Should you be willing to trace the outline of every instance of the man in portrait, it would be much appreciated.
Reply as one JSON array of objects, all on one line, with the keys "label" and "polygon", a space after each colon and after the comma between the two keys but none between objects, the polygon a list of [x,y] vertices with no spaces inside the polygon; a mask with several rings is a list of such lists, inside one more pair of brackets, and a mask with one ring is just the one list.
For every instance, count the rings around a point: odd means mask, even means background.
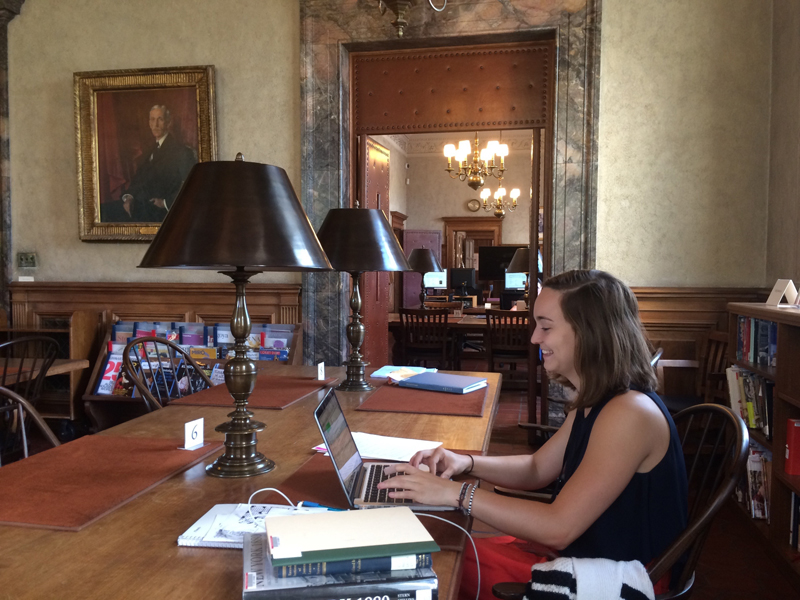
[{"label": "man in portrait", "polygon": [[149,127],[153,137],[153,143],[142,152],[130,183],[118,202],[113,202],[103,206],[102,220],[108,222],[162,222],[170,208],[183,182],[197,159],[195,152],[180,141],[170,131],[172,121],[169,109],[164,105],[154,105],[149,112]]}]

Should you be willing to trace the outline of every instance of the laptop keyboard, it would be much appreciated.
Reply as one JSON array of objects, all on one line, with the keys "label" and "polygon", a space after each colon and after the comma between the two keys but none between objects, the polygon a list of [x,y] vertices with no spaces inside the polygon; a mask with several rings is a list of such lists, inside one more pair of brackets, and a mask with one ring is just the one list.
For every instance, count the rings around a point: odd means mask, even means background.
[{"label": "laptop keyboard", "polygon": [[412,499],[406,499],[392,498],[388,496],[389,489],[377,489],[377,486],[380,482],[385,481],[398,475],[397,473],[386,474],[384,471],[384,465],[372,465],[369,467],[368,480],[368,485],[365,494],[364,501],[394,504],[412,504]]}]

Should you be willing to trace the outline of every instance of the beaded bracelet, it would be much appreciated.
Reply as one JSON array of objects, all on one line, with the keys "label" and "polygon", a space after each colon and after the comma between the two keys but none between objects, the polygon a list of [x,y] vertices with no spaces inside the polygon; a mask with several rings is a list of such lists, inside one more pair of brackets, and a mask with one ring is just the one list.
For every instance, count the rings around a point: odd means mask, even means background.
[{"label": "beaded bracelet", "polygon": [[473,484],[464,483],[462,484],[463,498],[459,502],[459,508],[461,513],[468,516],[468,511],[467,507],[463,505],[463,499],[465,499],[469,491],[470,487],[473,487]]},{"label": "beaded bracelet", "polygon": [[459,496],[458,501],[458,507],[459,511],[464,512],[463,502],[466,496],[468,485],[468,483],[464,482],[461,487]]},{"label": "beaded bracelet", "polygon": [[477,485],[472,485],[468,507],[466,513],[469,517],[471,514],[473,503],[475,492]]},{"label": "beaded bracelet", "polygon": [[470,474],[474,468],[474,457],[471,455],[467,455],[471,460],[471,464],[470,468],[464,471],[463,474]]}]

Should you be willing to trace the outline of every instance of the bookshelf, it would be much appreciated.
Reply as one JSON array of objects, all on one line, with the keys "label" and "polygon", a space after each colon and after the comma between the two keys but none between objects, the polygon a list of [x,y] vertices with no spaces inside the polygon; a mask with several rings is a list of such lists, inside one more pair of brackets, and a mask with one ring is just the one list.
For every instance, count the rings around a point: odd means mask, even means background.
[{"label": "bookshelf", "polygon": [[[783,570],[790,575],[797,588],[800,579],[800,553],[793,550],[789,544],[791,493],[800,494],[800,476],[788,475],[784,472],[787,418],[800,418],[800,371],[796,368],[800,360],[800,310],[771,307],[761,303],[729,303],[730,362],[776,383],[773,398],[773,433],[771,442],[759,431],[749,430],[751,437],[772,452],[773,460],[770,488],[770,523],[748,519],[763,536],[768,548],[782,559]],[[766,367],[736,358],[736,342],[739,315],[777,323],[777,364],[773,367]]]}]

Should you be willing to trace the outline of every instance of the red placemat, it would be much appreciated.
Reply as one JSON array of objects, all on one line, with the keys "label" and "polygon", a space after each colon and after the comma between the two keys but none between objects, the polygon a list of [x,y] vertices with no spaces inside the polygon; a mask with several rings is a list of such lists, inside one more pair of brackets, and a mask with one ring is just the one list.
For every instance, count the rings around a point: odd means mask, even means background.
[{"label": "red placemat", "polygon": [[[248,409],[282,409],[315,392],[336,382],[336,378],[321,380],[309,377],[291,377],[258,375],[254,390],[248,399]],[[224,383],[182,398],[170,401],[170,405],[232,407],[234,402]]]},{"label": "red placemat", "polygon": [[70,442],[0,468],[0,524],[26,526],[77,531],[121,506],[174,475],[192,466],[216,451],[222,446],[222,442],[211,442],[194,451],[178,450],[184,441],[176,439],[133,438],[90,435]]},{"label": "red placemat", "polygon": [[488,386],[467,394],[455,394],[406,388],[386,384],[377,388],[357,409],[367,411],[396,412],[411,413],[482,417]]},{"label": "red placemat", "polygon": [[[336,474],[330,457],[317,452],[279,487],[295,503],[302,501],[313,502],[334,508],[349,508],[349,504]],[[464,546],[465,536],[460,530],[437,519],[422,517],[420,520],[442,550],[460,550]],[[432,514],[456,523],[466,528],[469,518],[455,510],[453,511],[438,511]],[[269,499],[265,493],[258,501],[282,503],[283,499],[276,494]],[[474,454],[481,454],[481,451],[473,451]]]}]

